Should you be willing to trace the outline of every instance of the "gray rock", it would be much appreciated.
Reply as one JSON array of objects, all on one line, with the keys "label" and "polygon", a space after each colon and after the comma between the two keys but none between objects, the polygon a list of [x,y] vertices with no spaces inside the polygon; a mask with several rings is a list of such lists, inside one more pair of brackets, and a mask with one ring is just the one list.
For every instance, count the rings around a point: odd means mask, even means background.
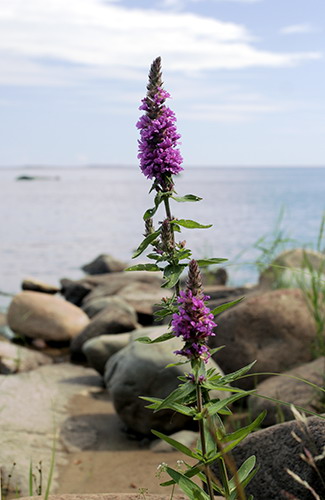
[{"label": "gray rock", "polygon": [[[162,276],[158,273],[142,271],[137,272],[120,272],[108,273],[100,275],[87,276],[78,280],[70,280],[65,278],[61,280],[62,289],[61,292],[67,300],[79,306],[88,300],[92,300],[94,297],[115,295],[120,290],[132,282],[137,281],[151,284],[160,288],[162,281]],[[100,286],[101,288],[101,293],[95,293]]]},{"label": "gray rock", "polygon": [[[191,371],[190,363],[166,368],[168,364],[177,362],[179,359],[172,352],[180,348],[183,344],[180,338],[174,338],[166,342],[147,345],[132,340],[142,335],[154,338],[166,332],[166,327],[152,327],[138,330],[133,334],[131,343],[112,356],[108,361],[105,368],[104,380],[118,414],[128,428],[140,434],[150,435],[152,429],[164,432],[168,434],[184,429],[189,423],[188,417],[168,410],[163,410],[156,413],[144,407],[148,404],[138,396],[145,396],[161,398],[167,397],[179,384],[178,376]],[[214,397],[227,397],[227,392],[214,393]],[[216,364],[211,359],[207,366],[215,368],[220,371]]]},{"label": "gray rock", "polygon": [[[306,304],[305,298],[300,290],[292,289],[284,289],[264,293],[250,297],[235,307],[221,314],[217,320],[218,325],[215,337],[211,337],[211,347],[217,347],[225,344],[226,347],[217,353],[214,357],[225,373],[230,373],[256,360],[257,361],[250,373],[267,372],[282,372],[311,360],[311,345],[316,333],[315,322]],[[249,377],[236,381],[236,385],[242,388],[251,389],[256,385],[256,377]],[[267,375],[259,376],[259,380],[266,379]]]},{"label": "gray rock", "polygon": [[58,297],[38,292],[24,291],[14,297],[9,307],[7,317],[9,326],[15,333],[32,338],[41,338],[46,341],[68,341],[80,333],[85,327],[89,323],[89,319],[83,311],[70,303],[65,301]]},{"label": "gray rock", "polygon": [[[307,410],[318,413],[324,410],[324,393],[309,385],[290,376],[302,378],[316,385],[321,388],[324,386],[325,358],[321,357],[311,362],[293,369],[279,376],[273,376],[257,385],[256,393],[267,397],[274,398],[299,406]],[[295,419],[290,407],[283,405],[278,405],[271,401],[254,396],[250,396],[248,402],[253,419],[265,409],[267,414],[263,422],[264,426],[274,425],[283,419],[288,420]]]},{"label": "gray rock", "polygon": [[130,339],[130,333],[120,333],[122,334],[104,335],[87,340],[82,347],[82,351],[85,356],[90,367],[94,368],[100,374],[104,376],[105,366],[109,358],[128,344]]},{"label": "gray rock", "polygon": [[132,306],[139,315],[139,320],[141,323],[141,316],[149,316],[152,318],[153,315],[154,305],[161,302],[162,298],[166,297],[168,298],[172,296],[172,292],[170,290],[159,288],[150,284],[146,283],[135,282],[129,284],[123,288],[118,292],[118,296],[122,298]]},{"label": "gray rock", "polygon": [[127,266],[127,264],[115,258],[108,254],[101,254],[95,259],[91,262],[83,266],[82,265],[82,270],[88,274],[93,275],[103,274],[107,273],[124,271]]},{"label": "gray rock", "polygon": [[50,357],[42,353],[0,340],[0,374],[13,374],[33,370],[43,365],[50,364],[53,362]]},{"label": "gray rock", "polygon": [[310,285],[310,268],[324,276],[321,278],[324,279],[325,275],[325,254],[311,250],[298,248],[298,249],[287,250],[279,255],[266,270],[262,272],[259,278],[259,285],[265,288],[288,287],[299,287],[301,283],[306,286]]},{"label": "gray rock", "polygon": [[[11,480],[14,498],[17,494],[16,490],[22,495],[28,495],[28,484],[29,470],[31,461],[35,465],[42,461],[43,484],[46,484],[49,474],[53,446],[55,446],[55,468],[50,491],[55,491],[57,487],[58,475],[58,467],[65,466],[67,459],[67,450],[60,436],[61,431],[68,416],[67,407],[71,404],[74,397],[93,386],[100,387],[102,379],[91,369],[64,363],[44,366],[29,372],[25,372],[10,376],[0,375],[1,397],[0,442],[0,460],[2,472],[2,478],[7,478],[12,468],[12,463],[16,463]],[[93,439],[93,429],[83,429],[82,438],[83,443],[91,441],[85,434],[89,432]],[[69,435],[65,432],[65,441],[69,440]],[[74,439],[76,432],[70,429]]]},{"label": "gray rock", "polygon": [[[246,495],[253,495],[256,500],[284,500],[288,498],[296,498],[300,500],[310,500],[314,498],[307,489],[296,481],[287,473],[287,469],[292,471],[314,488],[321,498],[324,498],[325,490],[314,468],[306,463],[300,456],[306,447],[314,457],[324,453],[325,420],[318,417],[312,417],[307,419],[306,425],[299,421],[294,421],[276,425],[254,433],[250,435],[232,451],[232,455],[235,460],[238,469],[243,462],[251,455],[255,455],[259,469],[256,475],[248,485],[246,489]],[[324,457],[316,463],[322,478],[325,473],[325,462]],[[211,468],[218,477],[218,467],[215,463]],[[292,431],[300,438],[301,442],[296,441]],[[285,496],[285,491],[294,496],[290,497]]]},{"label": "gray rock", "polygon": [[82,306],[82,310],[86,313],[89,318],[92,318],[105,309],[108,309],[109,307],[114,308],[117,303],[122,307],[124,305],[126,310],[132,311],[136,318],[136,314],[133,308],[126,302],[122,298],[110,295],[109,297],[100,297],[96,298],[96,297],[91,300],[86,301],[86,303]]},{"label": "gray rock", "polygon": [[85,342],[90,339],[102,335],[123,333],[131,331],[138,327],[137,316],[133,308],[122,299],[118,297],[111,297],[110,304],[103,310],[93,317],[85,328],[72,341],[70,347],[71,353],[74,358],[82,353],[82,347]]}]

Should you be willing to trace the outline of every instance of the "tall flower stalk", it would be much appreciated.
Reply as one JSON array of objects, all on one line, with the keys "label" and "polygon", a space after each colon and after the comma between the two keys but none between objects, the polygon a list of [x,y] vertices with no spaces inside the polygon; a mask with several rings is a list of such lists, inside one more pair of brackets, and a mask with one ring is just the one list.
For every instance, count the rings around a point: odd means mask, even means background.
[{"label": "tall flower stalk", "polygon": [[[134,253],[133,258],[140,256],[146,249],[151,248],[147,256],[151,262],[132,266],[127,270],[162,271],[164,280],[162,286],[173,290],[172,298],[163,300],[156,316],[170,319],[168,332],[154,340],[146,337],[137,340],[147,343],[155,343],[178,337],[183,341],[183,347],[174,353],[185,359],[184,363],[190,362],[191,371],[180,378],[180,384],[164,401],[157,398],[143,398],[151,403],[148,407],[156,412],[163,409],[170,409],[188,416],[198,422],[200,437],[197,449],[193,450],[154,430],[155,435],[165,440],[195,460],[195,466],[188,466],[184,473],[165,466],[171,480],[162,485],[178,484],[190,498],[213,500],[215,492],[229,500],[244,499],[243,488],[255,473],[255,457],[250,457],[230,480],[227,468],[228,458],[226,454],[262,422],[263,414],[247,427],[230,434],[226,433],[220,415],[231,414],[228,405],[250,393],[233,387],[229,384],[249,371],[253,363],[232,374],[223,376],[208,365],[209,358],[220,349],[209,350],[209,338],[215,335],[216,324],[214,318],[217,314],[238,303],[241,299],[224,304],[211,311],[206,303],[209,298],[203,292],[200,267],[217,264],[227,259],[216,258],[195,260],[185,241],[176,242],[175,235],[183,229],[202,229],[212,227],[187,219],[172,216],[170,200],[180,203],[201,201],[201,197],[191,194],[179,197],[175,190],[174,177],[182,171],[182,158],[178,148],[180,136],[177,131],[175,114],[164,103],[171,96],[163,89],[161,60],[158,56],[151,66],[146,96],[143,100],[139,110],[145,111],[137,123],[140,135],[138,156],[142,173],[153,182],[151,190],[155,192],[154,206],[146,211],[143,217],[145,224],[144,239]],[[153,218],[161,205],[165,212],[163,219],[154,227]],[[230,394],[222,400],[218,398],[210,399],[210,390],[215,390]],[[219,462],[219,480],[212,476],[209,465]],[[206,484],[207,493],[190,479],[196,475]],[[185,289],[181,289],[180,278],[187,268],[188,277]]]}]

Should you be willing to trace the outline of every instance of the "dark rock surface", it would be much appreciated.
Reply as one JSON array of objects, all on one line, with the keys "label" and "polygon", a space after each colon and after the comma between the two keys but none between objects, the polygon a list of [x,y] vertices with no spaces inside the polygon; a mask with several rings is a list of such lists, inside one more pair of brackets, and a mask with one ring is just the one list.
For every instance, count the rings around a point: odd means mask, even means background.
[{"label": "dark rock surface", "polygon": [[[301,291],[297,289],[282,289],[249,297],[235,307],[221,314],[217,319],[218,326],[216,330],[216,336],[211,338],[211,347],[226,345],[224,349],[215,354],[216,360],[225,373],[229,373],[239,369],[257,359],[257,361],[250,373],[265,372],[282,372],[311,360],[311,344],[315,337],[315,323]],[[252,389],[256,384],[254,377],[247,377],[235,382],[240,388]],[[263,375],[258,380],[262,380],[268,376]]]},{"label": "dark rock surface", "polygon": [[[296,481],[288,474],[287,469],[292,471],[314,488],[321,498],[324,498],[325,490],[314,468],[305,462],[300,456],[306,447],[314,457],[322,454],[324,450],[325,439],[325,420],[317,417],[311,417],[306,420],[306,425],[298,421],[294,421],[276,425],[254,433],[249,436],[231,452],[238,468],[250,455],[255,455],[259,470],[246,489],[246,494],[252,494],[256,500],[284,500],[288,498],[297,498],[301,500],[315,500],[310,492]],[[325,461],[324,457],[316,462],[321,476],[324,477],[325,471]],[[218,471],[216,463],[212,468],[213,472],[218,476]],[[293,497],[286,497],[284,491],[295,496]],[[292,432],[296,434],[301,441],[297,441]]]}]

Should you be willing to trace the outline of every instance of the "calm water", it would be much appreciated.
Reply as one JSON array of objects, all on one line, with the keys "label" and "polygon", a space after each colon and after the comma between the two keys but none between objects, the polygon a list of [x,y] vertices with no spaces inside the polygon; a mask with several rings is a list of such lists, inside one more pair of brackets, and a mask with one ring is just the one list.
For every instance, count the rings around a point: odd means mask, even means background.
[{"label": "calm water", "polygon": [[[0,169],[1,190],[0,265],[0,291],[18,292],[22,278],[30,276],[56,284],[61,277],[77,278],[81,276],[80,266],[102,253],[108,253],[130,262],[132,250],[139,244],[143,230],[142,215],[152,204],[152,195],[147,195],[151,185],[141,174],[138,168],[111,167],[107,168],[76,168]],[[204,198],[200,203],[173,204],[173,214],[180,218],[192,218],[203,223],[213,223],[213,228],[206,230],[184,230],[183,238],[194,251],[194,257],[212,256],[230,258],[230,265],[228,270],[232,284],[256,281],[257,273],[254,266],[248,264],[258,257],[252,246],[260,236],[273,232],[281,207],[285,209],[282,225],[287,235],[298,240],[299,244],[315,244],[322,214],[325,208],[325,168],[188,168],[184,174],[178,178],[176,187],[179,194],[194,193]],[[16,181],[16,177],[21,174],[59,176],[59,180]],[[0,306],[6,304],[9,300],[0,296]]]}]

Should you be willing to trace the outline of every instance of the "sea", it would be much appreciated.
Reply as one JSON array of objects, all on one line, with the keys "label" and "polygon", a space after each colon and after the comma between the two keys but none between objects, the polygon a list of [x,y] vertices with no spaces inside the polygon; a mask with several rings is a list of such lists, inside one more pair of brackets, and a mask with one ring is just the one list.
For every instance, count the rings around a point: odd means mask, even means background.
[{"label": "sea", "polygon": [[[82,266],[104,252],[128,263],[146,261],[145,255],[132,262],[132,254],[141,241],[144,230],[143,213],[153,206],[154,193],[149,193],[152,182],[144,177],[137,166],[86,167],[12,167],[0,168],[1,193],[0,198],[1,215],[0,236],[0,309],[5,310],[14,294],[19,292],[23,278],[32,277],[56,285],[64,277],[75,279],[83,277]],[[316,248],[322,218],[325,208],[325,168],[306,167],[302,168],[194,167],[190,166],[175,179],[175,188],[178,195],[193,194],[201,197],[202,201],[195,203],[172,203],[172,215],[180,219],[191,219],[204,224],[213,224],[209,229],[184,229],[179,236],[192,249],[194,258],[218,257],[229,259],[225,264],[230,284],[237,285],[257,282],[259,270],[257,265],[270,250],[275,239],[288,240],[272,249],[274,254],[288,247],[304,247]],[[160,221],[165,216],[160,209],[155,220]],[[22,180],[21,176],[34,178]]]}]

